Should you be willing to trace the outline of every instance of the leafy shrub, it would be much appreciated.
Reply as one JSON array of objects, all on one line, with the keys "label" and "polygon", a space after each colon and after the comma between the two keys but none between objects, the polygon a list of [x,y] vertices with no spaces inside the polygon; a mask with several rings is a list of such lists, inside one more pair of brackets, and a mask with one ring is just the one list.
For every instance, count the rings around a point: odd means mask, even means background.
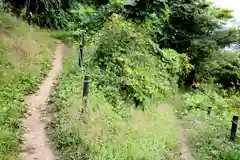
[{"label": "leafy shrub", "polygon": [[237,94],[235,91],[235,93],[230,95],[225,98],[231,111],[233,111],[239,113],[240,113],[240,101],[239,96],[240,98],[240,93],[238,90]]},{"label": "leafy shrub", "polygon": [[[186,92],[181,95],[181,100],[179,100],[179,104],[177,108],[178,112],[179,113],[184,115],[188,114],[189,111],[194,110],[202,110],[207,111],[208,107],[212,107],[212,108],[217,114],[222,115],[222,113],[231,109],[231,106],[229,102],[233,103],[234,99],[233,100],[234,96],[231,97],[226,94],[226,91],[220,88],[219,89],[216,85],[204,84],[205,83],[201,84],[200,89],[195,91],[190,92]],[[225,93],[225,97],[224,95]]]},{"label": "leafy shrub", "polygon": [[212,78],[215,83],[219,83],[221,84],[226,88],[232,87],[234,86],[238,88],[240,87],[240,63],[239,59],[240,57],[240,53],[235,51],[233,52],[223,52],[215,55],[208,58],[205,62],[201,63],[201,66],[199,70],[200,76],[208,80]]},{"label": "leafy shrub", "polygon": [[91,7],[80,3],[76,3],[71,9],[69,15],[70,13],[68,25],[68,30],[77,31],[83,29],[87,30],[88,31],[95,31],[100,30],[105,21],[109,12],[108,8],[107,6],[103,6],[99,8]]},{"label": "leafy shrub", "polygon": [[[178,87],[177,83],[180,77],[189,72],[190,67],[187,56],[184,54],[179,54],[173,50],[167,49],[162,50],[158,48],[158,45],[154,43],[144,30],[143,28],[137,26],[133,23],[125,21],[117,15],[113,15],[108,22],[104,24],[104,28],[93,38],[95,49],[94,53],[88,52],[92,55],[92,59],[88,62],[90,67],[93,69],[91,74],[97,84],[96,85],[100,90],[104,90],[107,86],[111,88],[111,92],[105,96],[110,100],[113,95],[121,95],[117,98],[126,101],[134,101],[141,106],[147,98],[151,98],[156,94],[160,93],[160,98],[165,98],[176,92]],[[87,48],[87,50],[92,50]]]}]

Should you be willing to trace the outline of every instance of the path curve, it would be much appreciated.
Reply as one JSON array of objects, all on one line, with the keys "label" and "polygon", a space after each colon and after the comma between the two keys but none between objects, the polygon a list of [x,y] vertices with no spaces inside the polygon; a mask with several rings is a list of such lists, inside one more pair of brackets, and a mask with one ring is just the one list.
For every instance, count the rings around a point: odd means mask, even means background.
[{"label": "path curve", "polygon": [[24,138],[24,143],[22,157],[23,160],[54,160],[56,159],[54,155],[54,153],[50,146],[52,146],[48,143],[50,142],[45,131],[45,127],[47,126],[46,117],[47,119],[46,112],[47,100],[50,95],[52,89],[54,85],[61,70],[62,65],[63,49],[63,44],[59,41],[57,41],[57,48],[56,46],[55,56],[52,64],[52,68],[48,75],[40,86],[38,91],[34,94],[27,97],[26,102],[28,105],[28,114],[24,120],[23,123],[25,129]]}]

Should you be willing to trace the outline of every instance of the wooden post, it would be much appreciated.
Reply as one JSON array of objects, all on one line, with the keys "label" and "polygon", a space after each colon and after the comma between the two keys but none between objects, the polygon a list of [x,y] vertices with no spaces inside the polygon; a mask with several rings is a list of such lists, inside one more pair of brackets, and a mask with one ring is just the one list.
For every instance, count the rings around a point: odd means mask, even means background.
[{"label": "wooden post", "polygon": [[79,66],[82,67],[83,63],[83,45],[80,44],[79,49]]},{"label": "wooden post", "polygon": [[85,31],[83,31],[82,34],[81,41],[81,45],[84,46],[85,42],[85,38],[86,40],[85,36],[86,38]]},{"label": "wooden post", "polygon": [[238,122],[238,116],[233,116],[232,124],[231,133],[230,139],[231,141],[235,141],[236,137]]},{"label": "wooden post", "polygon": [[31,5],[31,0],[26,0],[25,5],[27,9],[26,10],[26,15],[28,22],[28,23],[31,27],[32,22],[33,14],[32,16]]},{"label": "wooden post", "polygon": [[82,113],[86,110],[88,97],[89,89],[89,82],[90,84],[89,76],[85,76],[84,79],[83,94],[83,106]]},{"label": "wooden post", "polygon": [[[84,78],[83,89],[82,105],[81,114],[84,113],[87,107],[88,94],[89,90],[89,85],[90,81],[89,80],[89,76],[85,76]],[[81,41],[79,47],[79,66],[81,67],[82,71],[83,74],[83,49],[85,42],[85,31],[82,32]]]},{"label": "wooden post", "polygon": [[82,67],[83,67],[83,49],[85,42],[85,31],[83,31],[82,34],[81,40],[79,48],[79,66]]},{"label": "wooden post", "polygon": [[32,22],[33,16],[31,10],[29,13],[28,11],[27,18],[29,26],[33,25],[32,24]]},{"label": "wooden post", "polygon": [[212,107],[208,107],[208,115],[211,115],[212,109]]}]

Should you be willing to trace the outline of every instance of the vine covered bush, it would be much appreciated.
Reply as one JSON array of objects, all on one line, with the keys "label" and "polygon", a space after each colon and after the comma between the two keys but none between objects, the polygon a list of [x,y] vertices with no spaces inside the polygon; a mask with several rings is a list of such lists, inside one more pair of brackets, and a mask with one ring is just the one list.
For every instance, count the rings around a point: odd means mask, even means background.
[{"label": "vine covered bush", "polygon": [[191,66],[188,61],[188,57],[184,54],[179,54],[175,51],[170,49],[165,49],[161,50],[151,39],[147,34],[144,29],[131,22],[124,20],[118,15],[114,14],[109,21],[105,23],[103,28],[93,39],[95,47],[95,51],[89,63],[90,66],[94,66],[94,71],[93,76],[97,87],[101,90],[112,104],[117,105],[118,100],[122,100],[130,102],[134,102],[138,106],[143,105],[146,100],[150,98],[151,99],[157,96],[163,99],[177,92],[179,78],[184,75],[189,71]]}]

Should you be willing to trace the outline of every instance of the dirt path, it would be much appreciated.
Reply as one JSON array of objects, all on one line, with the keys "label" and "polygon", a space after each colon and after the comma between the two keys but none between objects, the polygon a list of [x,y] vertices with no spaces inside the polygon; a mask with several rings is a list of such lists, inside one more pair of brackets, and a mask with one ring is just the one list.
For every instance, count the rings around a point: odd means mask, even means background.
[{"label": "dirt path", "polygon": [[[177,119],[177,118],[176,116],[176,121],[177,121],[175,125],[176,125],[175,131],[176,129],[176,135],[178,139],[179,147],[179,154],[180,152],[179,159],[182,160],[194,160],[194,158],[191,154],[190,150],[189,150],[187,142],[187,138],[185,137],[183,129],[179,121],[181,121]],[[160,107],[163,112],[166,112],[171,114],[172,113],[167,110],[172,110],[173,112],[174,108],[173,110],[173,105],[170,103],[167,102],[159,105],[162,107]],[[178,155],[176,158],[178,159]]]},{"label": "dirt path", "polygon": [[49,73],[48,75],[40,86],[38,91],[34,94],[27,97],[26,101],[28,105],[28,114],[26,118],[23,123],[24,125],[25,131],[24,138],[25,140],[23,148],[24,150],[22,154],[22,156],[23,160],[55,160],[55,157],[49,143],[49,140],[45,131],[46,123],[46,106],[47,100],[50,95],[51,90],[61,70],[62,62],[62,58],[63,54],[62,53],[63,45],[62,43],[58,41],[56,50],[54,60],[52,64],[52,69]]},{"label": "dirt path", "polygon": [[177,133],[179,141],[180,147],[180,160],[194,160],[193,156],[192,156],[187,144],[187,140],[185,136],[182,128],[180,124],[178,124]]}]

